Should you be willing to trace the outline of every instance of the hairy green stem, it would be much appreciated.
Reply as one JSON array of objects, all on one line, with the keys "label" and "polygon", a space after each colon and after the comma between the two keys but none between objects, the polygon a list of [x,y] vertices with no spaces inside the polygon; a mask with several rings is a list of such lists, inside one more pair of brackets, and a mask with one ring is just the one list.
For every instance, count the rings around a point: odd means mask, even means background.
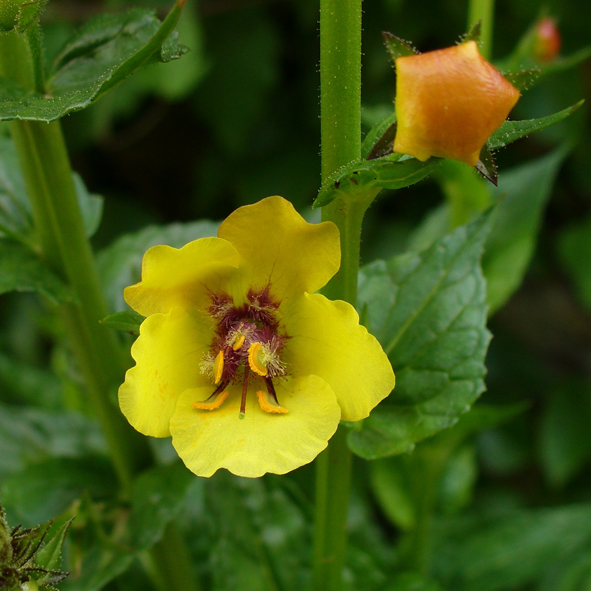
[{"label": "hairy green stem", "polygon": [[494,17],[494,8],[495,4],[494,0],[469,0],[468,21],[468,30],[479,21],[481,21],[481,35],[480,52],[485,59],[490,60],[492,53],[492,40]]},{"label": "hairy green stem", "polygon": [[[127,359],[113,332],[98,322],[108,314],[103,296],[91,246],[86,236],[67,150],[59,121],[48,124],[31,121],[12,121],[10,126],[31,205],[40,255],[67,283],[72,290],[73,301],[60,307],[70,341],[84,377],[90,401],[107,440],[111,456],[125,494],[129,494],[134,476],[153,461],[147,441],[129,426],[112,400],[117,386],[121,383],[127,364]],[[43,91],[42,55],[39,45],[39,30],[25,37],[12,33],[0,36],[0,74],[26,88]],[[198,587],[180,534],[170,525],[162,540],[152,551],[157,579],[165,581],[165,588],[171,591],[195,591]]]},{"label": "hairy green stem", "polygon": [[[361,140],[361,0],[320,0],[320,45],[322,181],[326,179],[340,167],[360,158]],[[318,591],[339,591],[342,587],[342,574],[346,551],[347,533],[347,514],[349,502],[351,475],[351,453],[347,445],[345,428],[341,426],[329,443],[328,448],[316,459],[316,505],[313,562],[313,590]],[[356,304],[360,238],[363,215],[368,204],[366,199],[346,201],[338,199],[323,209],[322,220],[335,222],[340,231],[342,257],[340,271],[324,290],[326,296]]]}]

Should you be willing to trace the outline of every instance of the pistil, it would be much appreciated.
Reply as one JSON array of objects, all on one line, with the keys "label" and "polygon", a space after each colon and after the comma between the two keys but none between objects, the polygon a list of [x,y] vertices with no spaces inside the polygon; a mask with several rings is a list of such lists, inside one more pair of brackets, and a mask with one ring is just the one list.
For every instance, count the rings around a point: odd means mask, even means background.
[{"label": "pistil", "polygon": [[249,371],[248,367],[245,367],[245,372],[243,381],[242,392],[241,404],[240,408],[239,417],[240,419],[244,419],[245,415],[246,395],[247,395],[249,375]]}]

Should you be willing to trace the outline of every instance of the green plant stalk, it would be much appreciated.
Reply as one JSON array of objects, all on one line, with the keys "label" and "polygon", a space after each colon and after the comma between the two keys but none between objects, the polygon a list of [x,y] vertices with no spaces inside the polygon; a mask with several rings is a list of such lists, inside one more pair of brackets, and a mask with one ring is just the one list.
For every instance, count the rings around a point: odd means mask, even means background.
[{"label": "green plant stalk", "polygon": [[[70,340],[83,374],[92,405],[105,435],[124,493],[129,494],[134,475],[151,462],[151,455],[145,438],[130,428],[115,405],[111,401],[111,395],[121,381],[128,364],[113,332],[98,323],[107,313],[91,247],[86,235],[73,180],[71,167],[60,124],[56,122],[48,124],[28,121],[13,121],[10,128],[17,150],[31,206],[41,254],[52,268],[66,280],[72,290],[75,301],[60,308]],[[170,526],[159,543],[152,552],[158,577],[167,581],[169,591],[196,591],[198,586],[194,576],[171,577],[170,573],[192,573],[188,554],[174,526]],[[0,36],[0,74],[27,88],[35,89],[42,79],[42,74],[34,71],[43,61],[33,56],[27,41],[15,33]],[[175,552],[163,552],[161,548],[175,548]]]},{"label": "green plant stalk", "polygon": [[481,35],[480,52],[485,59],[490,60],[492,53],[492,41],[494,17],[495,0],[469,0],[468,21],[468,30],[479,21],[481,21]]},{"label": "green plant stalk", "polygon": [[[129,490],[134,471],[147,457],[147,445],[125,423],[124,419],[110,401],[110,395],[121,379],[126,367],[123,355],[114,335],[105,327],[99,325],[99,320],[107,314],[90,245],[86,237],[66,147],[59,122],[49,124],[27,121],[12,121],[10,126],[31,204],[36,231],[38,232],[40,253],[48,263],[71,286],[76,302],[62,306],[61,310],[73,348],[84,376],[92,406],[103,429],[117,473],[125,490]],[[5,76],[28,88],[35,89],[43,77],[34,71],[40,66],[41,60],[34,56],[39,50],[36,44],[32,47],[15,32],[0,37],[0,69]]]},{"label": "green plant stalk", "polygon": [[[323,181],[343,165],[361,157],[361,0],[320,0],[321,153]],[[342,574],[345,557],[347,538],[346,530],[351,478],[351,453],[347,445],[347,431],[342,425],[330,441],[328,448],[316,459],[316,494],[313,560],[313,590],[318,591],[336,591],[342,589]],[[361,226],[364,212],[369,204],[366,199],[348,202],[338,199],[322,210],[322,220],[334,222],[340,230],[341,246],[341,269],[323,291],[330,298],[344,300],[356,305]]]},{"label": "green plant stalk", "polygon": [[405,534],[401,544],[401,560],[408,570],[427,574],[431,560],[432,538],[432,529],[437,500],[438,492],[445,467],[450,456],[444,450],[423,446],[407,459],[413,468],[411,475],[411,488],[417,512],[415,526]]},{"label": "green plant stalk", "polygon": [[173,521],[168,525],[163,537],[154,547],[148,557],[148,568],[159,591],[169,591],[173,590],[184,591],[196,591],[199,587],[194,571],[191,565],[191,559],[182,532]]}]

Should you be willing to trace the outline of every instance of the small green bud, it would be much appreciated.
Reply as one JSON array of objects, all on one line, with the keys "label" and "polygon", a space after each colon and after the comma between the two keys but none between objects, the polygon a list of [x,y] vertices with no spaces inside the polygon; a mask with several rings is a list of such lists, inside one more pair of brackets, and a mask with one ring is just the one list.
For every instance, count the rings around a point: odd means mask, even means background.
[{"label": "small green bud", "polygon": [[17,24],[22,2],[19,0],[0,0],[0,31],[4,32],[8,32],[14,29]]},{"label": "small green bud", "polygon": [[0,33],[16,30],[22,32],[36,20],[45,5],[46,0],[0,0]]}]

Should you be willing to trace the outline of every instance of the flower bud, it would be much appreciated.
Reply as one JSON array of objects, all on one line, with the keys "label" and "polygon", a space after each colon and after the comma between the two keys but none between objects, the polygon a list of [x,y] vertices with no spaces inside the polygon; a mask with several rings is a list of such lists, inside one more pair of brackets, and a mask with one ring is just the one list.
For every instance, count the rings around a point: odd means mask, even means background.
[{"label": "flower bud", "polygon": [[536,60],[543,63],[552,61],[559,53],[561,46],[561,36],[555,21],[551,18],[544,18],[537,22],[534,29],[535,33],[533,49],[533,54]]},{"label": "flower bud", "polygon": [[519,91],[511,84],[488,62],[480,55],[477,44],[473,40],[457,46],[417,55],[396,58],[397,83],[396,108],[398,126],[394,144],[394,152],[413,156],[419,160],[424,161],[433,156],[457,160],[473,166],[477,164],[481,150],[489,137],[503,123],[520,96]]}]

